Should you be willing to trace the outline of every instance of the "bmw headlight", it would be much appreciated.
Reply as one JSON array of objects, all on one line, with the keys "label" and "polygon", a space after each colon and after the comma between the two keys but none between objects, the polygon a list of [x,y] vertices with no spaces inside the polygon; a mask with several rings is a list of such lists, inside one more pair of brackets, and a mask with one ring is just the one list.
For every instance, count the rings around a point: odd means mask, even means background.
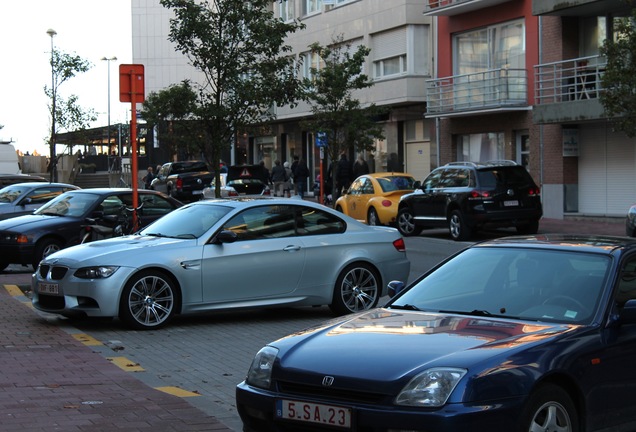
[{"label": "bmw headlight", "polygon": [[402,390],[395,399],[396,405],[426,407],[439,407],[444,405],[459,381],[467,372],[467,370],[458,368],[434,368],[425,371],[414,377]]},{"label": "bmw headlight", "polygon": [[253,386],[266,389],[270,387],[271,383],[271,377],[274,363],[279,350],[270,346],[266,346],[259,351],[254,358],[247,374],[246,383]]},{"label": "bmw headlight", "polygon": [[85,279],[96,279],[107,278],[117,271],[118,266],[96,266],[92,267],[86,267],[78,269],[74,274],[75,277]]}]

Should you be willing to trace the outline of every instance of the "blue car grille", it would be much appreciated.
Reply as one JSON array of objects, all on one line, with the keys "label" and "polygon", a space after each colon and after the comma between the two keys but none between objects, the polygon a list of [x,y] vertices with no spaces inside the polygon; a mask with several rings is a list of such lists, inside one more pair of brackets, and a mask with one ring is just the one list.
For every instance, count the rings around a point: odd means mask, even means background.
[{"label": "blue car grille", "polygon": [[313,398],[317,397],[335,401],[339,401],[352,403],[373,404],[384,404],[389,403],[390,398],[388,395],[382,394],[327,387],[307,385],[283,381],[277,381],[279,392],[289,395],[301,396]]}]

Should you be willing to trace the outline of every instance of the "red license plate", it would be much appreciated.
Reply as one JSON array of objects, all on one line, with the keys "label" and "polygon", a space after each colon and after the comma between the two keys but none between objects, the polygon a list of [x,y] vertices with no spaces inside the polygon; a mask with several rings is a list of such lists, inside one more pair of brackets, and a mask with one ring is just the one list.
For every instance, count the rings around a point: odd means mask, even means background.
[{"label": "red license plate", "polygon": [[50,294],[59,294],[59,285],[56,283],[38,283],[38,291],[39,293]]},{"label": "red license plate", "polygon": [[351,428],[351,409],[345,407],[292,400],[276,400],[276,416],[280,419],[294,420],[332,426],[336,427],[347,428]]}]

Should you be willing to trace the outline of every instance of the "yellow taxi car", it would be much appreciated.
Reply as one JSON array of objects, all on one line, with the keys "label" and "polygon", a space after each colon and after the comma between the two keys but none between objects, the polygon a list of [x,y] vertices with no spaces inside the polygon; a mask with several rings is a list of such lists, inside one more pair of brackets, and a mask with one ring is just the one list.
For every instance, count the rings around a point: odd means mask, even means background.
[{"label": "yellow taxi car", "polygon": [[347,192],[336,200],[335,209],[345,214],[369,225],[391,225],[395,223],[400,199],[402,195],[413,192],[416,186],[416,182],[413,176],[407,173],[386,172],[363,175],[354,180]]}]

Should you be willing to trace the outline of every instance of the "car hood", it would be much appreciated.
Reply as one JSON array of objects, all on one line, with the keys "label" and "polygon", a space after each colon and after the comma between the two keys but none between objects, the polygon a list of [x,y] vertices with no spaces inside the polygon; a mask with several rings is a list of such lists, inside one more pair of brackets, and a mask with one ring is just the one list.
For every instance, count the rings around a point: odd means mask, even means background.
[{"label": "car hood", "polygon": [[469,368],[481,362],[487,362],[496,357],[503,358],[515,351],[523,350],[552,340],[579,327],[565,324],[550,324],[504,319],[422,312],[398,311],[387,309],[375,309],[352,317],[345,321],[330,321],[321,326],[296,333],[271,344],[279,349],[280,366],[285,377],[306,381],[308,374],[320,379],[326,375],[343,377],[341,381],[350,380],[361,382],[367,381],[391,383],[411,376],[430,367],[449,366]]},{"label": "car hood", "polygon": [[182,239],[166,238],[149,236],[129,235],[130,236],[119,237],[91,242],[64,249],[46,258],[45,263],[50,264],[65,265],[71,267],[94,265],[114,265],[125,266],[129,264],[136,265],[140,264],[144,257],[148,256],[149,252],[145,250],[140,253],[140,249],[152,248],[158,251],[173,251],[183,245],[192,245],[193,239],[186,240]]},{"label": "car hood", "polygon": [[43,224],[55,224],[55,222],[64,223],[68,222],[70,220],[74,220],[76,219],[64,216],[32,215],[29,214],[1,221],[0,222],[0,231],[24,231],[36,226]]}]

